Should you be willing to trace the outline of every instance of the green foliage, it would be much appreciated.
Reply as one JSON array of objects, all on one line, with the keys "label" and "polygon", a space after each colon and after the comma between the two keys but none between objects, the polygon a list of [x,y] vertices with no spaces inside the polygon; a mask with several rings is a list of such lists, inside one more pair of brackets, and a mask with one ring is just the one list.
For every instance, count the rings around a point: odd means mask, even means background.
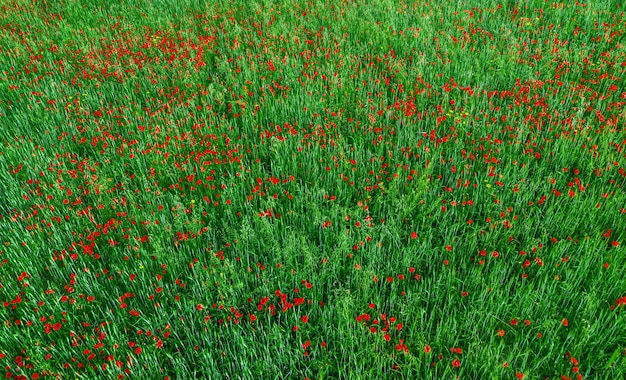
[{"label": "green foliage", "polygon": [[431,2],[421,1],[160,1],[78,1],[0,0],[0,365],[6,378],[213,378],[399,378],[623,378],[626,374],[625,264],[626,258],[624,119],[624,18],[617,1],[579,3],[532,1]]}]

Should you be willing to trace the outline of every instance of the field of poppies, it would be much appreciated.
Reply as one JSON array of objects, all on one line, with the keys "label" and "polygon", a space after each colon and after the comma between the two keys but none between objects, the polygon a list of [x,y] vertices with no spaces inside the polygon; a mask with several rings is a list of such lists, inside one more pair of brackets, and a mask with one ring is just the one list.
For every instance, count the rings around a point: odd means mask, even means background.
[{"label": "field of poppies", "polygon": [[196,0],[0,0],[0,378],[15,379],[616,379],[626,377],[626,19],[621,1],[479,0],[455,1],[393,0],[234,0],[217,2]]}]

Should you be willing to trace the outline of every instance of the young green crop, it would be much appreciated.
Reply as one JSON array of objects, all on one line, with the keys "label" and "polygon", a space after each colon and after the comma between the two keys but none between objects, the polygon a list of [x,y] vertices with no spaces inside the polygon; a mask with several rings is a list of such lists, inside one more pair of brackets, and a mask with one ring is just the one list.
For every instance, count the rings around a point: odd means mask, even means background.
[{"label": "young green crop", "polygon": [[243,378],[414,378],[541,379],[620,378],[626,375],[625,195],[624,110],[624,19],[619,2],[567,3],[535,1],[429,2],[194,1],[108,3],[94,0],[77,2],[0,1],[0,313],[0,367],[9,379],[74,378]]}]

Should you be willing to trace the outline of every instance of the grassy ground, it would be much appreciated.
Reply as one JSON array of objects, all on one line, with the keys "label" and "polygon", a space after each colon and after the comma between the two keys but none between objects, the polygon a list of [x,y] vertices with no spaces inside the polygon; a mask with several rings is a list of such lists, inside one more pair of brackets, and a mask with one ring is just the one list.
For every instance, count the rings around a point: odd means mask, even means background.
[{"label": "grassy ground", "polygon": [[0,0],[0,359],[0,374],[16,379],[189,379],[193,378],[380,379],[616,379],[626,377],[626,187],[625,132],[626,23],[620,1],[561,2],[543,1],[229,1],[90,1]]}]

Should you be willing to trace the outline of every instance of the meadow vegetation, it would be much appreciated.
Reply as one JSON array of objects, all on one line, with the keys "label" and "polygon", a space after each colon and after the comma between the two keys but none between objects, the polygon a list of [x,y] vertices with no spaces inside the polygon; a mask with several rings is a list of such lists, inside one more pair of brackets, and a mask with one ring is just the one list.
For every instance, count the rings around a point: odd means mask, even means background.
[{"label": "meadow vegetation", "polygon": [[626,19],[621,1],[468,0],[464,1],[374,0],[199,1],[0,0],[0,375],[8,379],[614,379],[626,377],[626,85]]}]

